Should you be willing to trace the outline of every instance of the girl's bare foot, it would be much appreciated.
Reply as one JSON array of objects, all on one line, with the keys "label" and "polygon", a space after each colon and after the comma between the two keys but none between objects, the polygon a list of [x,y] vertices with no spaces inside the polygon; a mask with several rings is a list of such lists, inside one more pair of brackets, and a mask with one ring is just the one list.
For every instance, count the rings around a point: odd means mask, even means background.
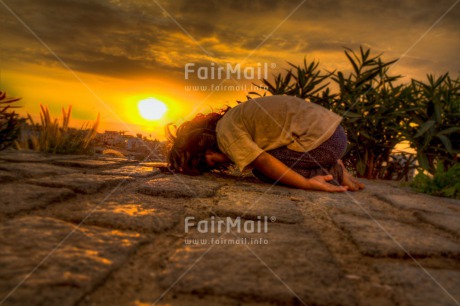
[{"label": "girl's bare foot", "polygon": [[347,186],[349,187],[348,190],[353,191],[357,191],[365,188],[365,186],[364,184],[360,182],[348,172],[343,163],[341,160],[338,160],[338,164],[342,167],[343,171],[343,179],[342,184],[343,186]]}]

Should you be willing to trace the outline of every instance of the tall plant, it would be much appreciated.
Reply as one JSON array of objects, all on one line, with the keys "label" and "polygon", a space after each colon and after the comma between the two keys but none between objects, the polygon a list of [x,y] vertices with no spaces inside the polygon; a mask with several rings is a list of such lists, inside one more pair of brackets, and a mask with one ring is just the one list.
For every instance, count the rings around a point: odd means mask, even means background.
[{"label": "tall plant", "polygon": [[417,150],[417,158],[421,167],[434,175],[438,167],[437,163],[442,163],[444,168],[448,169],[458,162],[458,154],[460,154],[460,82],[459,78],[453,80],[447,73],[436,78],[432,75],[427,75],[427,82],[412,80],[410,88],[414,107],[407,110],[407,117],[404,128],[401,132],[410,143],[413,148]]},{"label": "tall plant", "polygon": [[[397,60],[383,61],[380,55],[371,55],[370,50],[360,47],[358,52],[345,48],[345,54],[351,66],[351,71],[347,73],[336,71],[322,74],[318,67],[319,63],[315,61],[308,63],[305,59],[302,67],[289,63],[291,69],[274,76],[273,82],[264,79],[259,87],[274,95],[285,94],[299,97],[321,105],[344,117],[343,122],[349,141],[346,154],[343,159],[348,168],[355,171],[359,177],[389,179],[408,179],[408,173],[417,167],[422,170],[427,170],[433,174],[441,163],[446,170],[457,164],[460,151],[460,78],[453,79],[447,74],[437,77],[428,74],[428,82],[413,80],[408,84],[400,84],[400,75],[389,75],[389,68]],[[405,152],[396,152],[395,146],[403,141],[408,141],[417,154]],[[332,92],[328,86],[331,80],[337,84],[338,92]],[[251,91],[248,97],[261,95]]]},{"label": "tall plant", "polygon": [[[392,178],[396,160],[392,156],[395,146],[404,139],[400,133],[401,121],[405,119],[408,106],[407,102],[411,92],[407,86],[394,84],[402,77],[398,75],[389,75],[389,68],[396,60],[384,62],[379,55],[371,56],[370,51],[360,48],[359,54],[347,48],[345,54],[352,67],[352,71],[346,76],[341,72],[335,73],[332,78],[339,86],[339,95],[328,105],[335,112],[343,116],[349,143],[344,159],[347,165],[357,172],[357,176],[371,179],[378,178]],[[322,103],[321,98],[316,101]]]},{"label": "tall plant", "polygon": [[[266,88],[270,94],[286,94],[300,97],[321,105],[344,117],[343,124],[347,132],[349,143],[344,160],[347,166],[356,172],[360,177],[373,178],[394,178],[395,171],[399,178],[409,170],[407,165],[401,166],[392,157],[392,153],[396,145],[402,140],[402,136],[399,132],[401,126],[400,122],[405,118],[406,102],[411,93],[410,89],[402,85],[394,85],[401,76],[392,76],[388,74],[388,67],[397,60],[385,62],[381,59],[381,55],[371,56],[370,51],[361,48],[358,54],[347,48],[344,52],[353,69],[346,77],[343,72],[330,72],[322,74],[318,68],[319,63],[315,61],[308,63],[305,59],[302,67],[288,63],[293,67],[282,74],[275,75],[273,84],[264,78],[262,88]],[[339,93],[332,93],[328,86],[330,79],[339,85]],[[261,95],[251,91],[248,95]]]},{"label": "tall plant", "polygon": [[[321,72],[318,68],[320,62],[313,61],[309,64],[305,58],[304,61],[303,66],[298,66],[288,62],[288,63],[291,68],[287,70],[285,76],[281,73],[274,76],[274,82],[272,83],[265,79],[262,80],[262,85],[253,84],[258,88],[265,89],[273,95],[280,95],[284,94],[299,97],[305,99],[314,99],[318,93],[330,84],[326,82],[332,73],[321,74]],[[249,92],[248,99],[252,96],[262,96],[257,92]]]},{"label": "tall plant", "polygon": [[19,118],[19,116],[13,109],[18,107],[11,105],[21,99],[17,98],[8,98],[5,92],[0,91],[0,150],[3,150],[10,146],[15,141],[19,134],[19,129],[20,125],[23,120]]},{"label": "tall plant", "polygon": [[29,114],[28,119],[29,125],[24,125],[21,133],[21,137],[17,144],[17,149],[29,149],[42,152],[63,154],[86,153],[91,153],[91,148],[90,144],[97,134],[97,128],[99,124],[100,114],[91,127],[87,122],[79,129],[71,128],[69,125],[71,114],[71,105],[68,110],[62,109],[62,125],[59,125],[58,119],[52,119],[49,112],[48,108],[40,105],[41,109],[40,118],[40,123],[37,125]]}]

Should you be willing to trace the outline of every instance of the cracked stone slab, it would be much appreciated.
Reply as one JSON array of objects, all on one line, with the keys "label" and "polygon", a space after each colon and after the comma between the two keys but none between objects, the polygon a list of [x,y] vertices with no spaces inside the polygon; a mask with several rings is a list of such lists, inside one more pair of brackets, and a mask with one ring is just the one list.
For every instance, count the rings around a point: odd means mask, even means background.
[{"label": "cracked stone slab", "polygon": [[156,168],[163,167],[167,167],[168,163],[166,162],[140,162],[139,165],[147,167]]},{"label": "cracked stone slab", "polygon": [[59,160],[54,162],[54,164],[62,166],[74,167],[83,168],[102,168],[110,166],[118,165],[122,162],[117,161],[99,160],[88,160],[90,159],[80,160],[77,159],[73,160]]},{"label": "cracked stone slab", "polygon": [[379,272],[381,280],[395,291],[394,297],[398,305],[418,305],[435,306],[440,305],[453,306],[457,306],[460,299],[460,271],[445,269],[422,268],[402,263],[385,263],[374,265],[375,269]]},{"label": "cracked stone slab", "polygon": [[276,219],[277,222],[286,223],[298,223],[303,221],[302,213],[296,205],[296,201],[291,200],[287,197],[278,196],[273,194],[266,194],[258,192],[243,190],[238,186],[234,186],[230,187],[225,187],[221,189],[222,196],[213,210],[218,217],[238,217],[257,220],[257,218],[265,216]]},{"label": "cracked stone slab", "polygon": [[4,185],[0,185],[0,192],[1,196],[0,203],[0,213],[11,214],[16,213],[20,211],[31,210],[31,209],[44,207],[52,203],[63,201],[75,195],[72,191],[66,188],[51,188],[26,184],[8,184]]},{"label": "cracked stone slab", "polygon": [[155,178],[146,183],[138,189],[138,192],[147,195],[164,197],[169,198],[193,198],[197,197],[202,198],[210,197],[214,196],[222,184],[211,180],[194,178],[189,176],[176,174],[177,175],[160,176],[162,177]]},{"label": "cracked stone slab", "polygon": [[404,186],[401,182],[388,180],[377,180],[379,179],[374,180],[359,178],[358,180],[365,184],[365,191],[375,194],[385,193],[386,194],[404,194],[408,192],[413,194],[410,187]]},{"label": "cracked stone slab", "polygon": [[13,181],[17,179],[18,177],[15,175],[14,175],[7,171],[1,170],[0,171],[0,183],[5,183]]},{"label": "cracked stone slab", "polygon": [[48,162],[56,160],[51,156],[47,156],[39,154],[33,153],[25,153],[13,152],[15,153],[9,152],[11,153],[0,153],[0,160],[6,161],[9,162]]},{"label": "cracked stone slab", "polygon": [[260,182],[255,183],[239,182],[235,184],[235,188],[236,187],[243,191],[252,191],[269,194],[273,194],[282,196],[286,196],[288,197],[292,195],[295,190],[295,189],[289,187],[273,185]]},{"label": "cracked stone slab", "polygon": [[124,164],[128,164],[139,163],[139,161],[134,159],[130,159],[125,157],[109,157],[105,155],[101,156],[99,156],[98,155],[97,160],[99,160],[111,161]]},{"label": "cracked stone slab", "polygon": [[[361,214],[374,213],[381,212],[369,199],[369,194],[364,194],[364,190],[358,194],[348,195],[344,193],[336,193],[314,192],[308,192],[302,197],[309,202],[324,206],[324,207],[333,208],[339,211],[346,213]],[[300,198],[302,198],[301,194],[295,194]]]},{"label": "cracked stone slab", "polygon": [[376,194],[377,197],[389,203],[395,207],[400,209],[420,211],[423,211],[431,213],[441,213],[448,214],[454,212],[460,213],[460,200],[449,199],[421,194],[388,194],[382,193],[380,194]]},{"label": "cracked stone slab", "polygon": [[84,221],[84,225],[93,225],[103,227],[113,228],[121,230],[131,230],[139,232],[163,232],[172,228],[181,221],[181,213],[184,211],[174,206],[170,208],[167,203],[155,203],[119,202],[111,201],[109,202],[99,203],[77,202],[70,204],[62,205],[54,209],[53,216],[62,219],[78,223]]},{"label": "cracked stone slab", "polygon": [[416,215],[420,219],[433,225],[439,228],[443,229],[452,233],[456,235],[460,236],[460,215],[452,215],[432,213],[417,212]]},{"label": "cracked stone slab", "polygon": [[0,163],[0,169],[12,173],[19,178],[34,178],[55,175],[60,175],[74,173],[78,171],[71,169],[67,168],[43,163]]},{"label": "cracked stone slab", "polygon": [[151,177],[157,175],[161,173],[159,169],[146,166],[125,166],[120,168],[102,171],[98,174],[105,175],[117,175],[134,177],[138,178],[142,178]]},{"label": "cracked stone slab", "polygon": [[74,305],[83,297],[85,293],[90,291],[103,281],[111,271],[118,267],[137,246],[142,241],[139,234],[125,233],[93,227],[77,226],[59,220],[34,216],[15,219],[5,222],[0,228],[0,301],[4,299],[21,281],[25,280],[6,300],[5,305]]},{"label": "cracked stone slab", "polygon": [[22,163],[23,162],[52,162],[58,160],[71,159],[87,158],[87,156],[81,155],[59,155],[45,154],[34,152],[22,152],[15,151],[11,152],[0,152],[0,160],[8,162]]},{"label": "cracked stone slab", "polygon": [[133,177],[119,176],[99,175],[79,173],[72,174],[46,177],[36,179],[32,179],[27,182],[41,186],[63,188],[68,188],[78,193],[88,194],[92,194],[97,192],[106,187],[111,186],[116,186],[121,183],[125,183],[135,179],[131,178]]},{"label": "cracked stone slab", "polygon": [[351,194],[339,193],[328,193],[313,200],[314,204],[319,204],[325,207],[332,207],[337,213],[344,214],[349,214],[365,218],[391,219],[395,218],[385,210],[388,205],[387,203],[379,200],[366,190]]},{"label": "cracked stone slab", "polygon": [[333,219],[335,223],[345,230],[351,235],[352,239],[357,245],[360,252],[364,255],[375,257],[391,257],[404,258],[408,257],[405,250],[413,257],[434,257],[444,256],[456,258],[460,258],[460,245],[448,238],[442,236],[433,231],[417,226],[410,225],[392,220],[387,220],[377,219],[373,220],[349,215],[334,215]]},{"label": "cracked stone slab", "polygon": [[[225,296],[248,302],[252,301],[294,305],[305,303],[309,305],[356,305],[351,282],[345,278],[343,272],[325,246],[315,233],[299,226],[273,223],[268,225],[268,233],[239,233],[239,237],[248,241],[269,241],[254,245],[236,244],[237,238],[230,233],[219,238],[219,234],[201,234],[196,230],[185,238],[183,246],[176,250],[170,258],[168,264],[160,276],[160,283],[165,290],[175,283],[171,290],[176,293],[182,293]],[[194,240],[202,242],[205,238],[209,243],[212,238],[222,242],[209,249],[211,245],[198,243],[193,245]],[[193,269],[188,273],[183,273],[193,265]],[[188,241],[193,244],[184,244]],[[234,240],[234,244],[229,243]]]}]

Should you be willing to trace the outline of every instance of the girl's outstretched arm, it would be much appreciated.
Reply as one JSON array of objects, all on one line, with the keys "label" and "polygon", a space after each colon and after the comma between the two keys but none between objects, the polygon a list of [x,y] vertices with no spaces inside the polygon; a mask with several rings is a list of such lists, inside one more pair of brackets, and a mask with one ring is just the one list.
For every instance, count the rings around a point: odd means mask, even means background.
[{"label": "girl's outstretched arm", "polygon": [[318,176],[308,179],[291,169],[279,160],[267,152],[262,152],[251,164],[251,165],[267,176],[275,180],[277,180],[287,185],[302,189],[313,190],[318,190],[332,192],[345,192],[349,187],[337,186],[333,185],[327,182],[333,179],[332,175]]}]

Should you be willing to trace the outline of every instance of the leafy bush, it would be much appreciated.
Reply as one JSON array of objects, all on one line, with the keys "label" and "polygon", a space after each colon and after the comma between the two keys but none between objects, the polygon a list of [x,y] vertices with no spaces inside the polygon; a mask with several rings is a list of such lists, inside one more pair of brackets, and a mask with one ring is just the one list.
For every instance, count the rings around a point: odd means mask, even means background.
[{"label": "leafy bush", "polygon": [[393,84],[401,77],[388,75],[388,69],[396,60],[385,62],[381,60],[380,55],[371,57],[370,50],[364,51],[361,47],[359,55],[347,49],[345,53],[354,70],[346,76],[341,72],[335,73],[332,78],[339,86],[339,94],[332,101],[325,104],[319,98],[314,102],[323,104],[326,108],[330,104],[331,110],[344,117],[343,124],[347,132],[349,143],[344,160],[349,167],[356,172],[358,176],[371,179],[378,178],[391,178],[392,154],[396,145],[403,140],[402,136],[398,131],[400,127],[400,123],[406,116],[406,104],[410,91],[403,86]]},{"label": "leafy bush", "polygon": [[460,164],[458,163],[453,166],[447,171],[444,170],[444,165],[441,163],[439,163],[434,175],[428,175],[422,172],[416,175],[411,185],[417,191],[433,195],[453,198],[460,199]]},{"label": "leafy bush", "polygon": [[19,115],[10,109],[17,108],[16,106],[11,106],[11,104],[20,100],[19,98],[7,98],[5,92],[0,91],[0,150],[3,150],[12,145],[17,138],[19,134],[19,129],[20,125],[23,120],[19,118]]},{"label": "leafy bush", "polygon": [[[287,71],[286,75],[279,74],[275,77],[273,85],[266,79],[262,79],[263,85],[253,84],[257,87],[268,90],[273,95],[282,95],[284,94],[299,97],[305,99],[316,99],[315,95],[319,93],[322,89],[326,88],[329,83],[324,84],[324,81],[327,80],[331,73],[321,75],[320,71],[318,70],[319,62],[314,61],[309,64],[307,62],[304,58],[304,66],[300,67],[288,62],[289,65],[295,69],[295,73],[291,69]],[[248,98],[252,95],[261,96],[258,92],[250,92]]]},{"label": "leafy bush", "polygon": [[435,165],[440,162],[447,168],[452,167],[457,161],[457,156],[460,152],[460,79],[452,80],[447,73],[436,79],[432,74],[427,76],[429,82],[425,83],[419,81],[413,80],[410,86],[411,90],[413,107],[407,110],[407,117],[404,121],[405,125],[401,132],[410,143],[413,148],[417,150],[417,159],[422,168],[433,174],[436,173]]},{"label": "leafy bush", "polygon": [[42,152],[64,154],[83,154],[92,153],[91,142],[97,134],[97,129],[100,117],[99,114],[96,120],[90,128],[87,122],[80,129],[70,128],[69,125],[71,114],[71,105],[68,110],[62,109],[62,126],[59,125],[58,119],[51,119],[48,108],[41,105],[40,124],[36,124],[29,114],[27,121],[31,124],[24,124],[21,130],[21,135],[16,147],[21,150],[33,150]]},{"label": "leafy bush", "polygon": [[[408,179],[409,175],[416,167],[415,160],[417,159],[421,168],[433,172],[435,163],[441,162],[448,168],[454,165],[457,161],[460,133],[460,91],[459,80],[452,80],[447,74],[436,80],[430,75],[428,84],[413,79],[410,84],[400,84],[400,75],[389,75],[389,67],[398,60],[382,61],[381,55],[371,55],[370,50],[360,47],[359,53],[346,48],[345,54],[351,66],[351,72],[346,75],[339,70],[322,74],[318,68],[319,62],[314,61],[308,64],[305,59],[302,67],[287,63],[292,67],[285,72],[274,76],[274,83],[264,79],[259,87],[267,89],[264,96],[269,92],[274,95],[285,94],[300,97],[321,105],[342,116],[349,143],[343,160],[346,166],[360,177],[371,179]],[[405,140],[417,151],[417,156],[409,153],[397,152],[394,147]],[[338,92],[332,92],[328,85],[331,80],[338,85]],[[248,98],[261,95],[255,92],[249,92]]]},{"label": "leafy bush", "polygon": [[[264,78],[263,85],[272,94],[287,94],[309,99],[312,103],[317,103],[335,112],[344,118],[342,123],[346,130],[349,141],[346,154],[343,159],[346,165],[360,177],[373,178],[394,178],[395,172],[400,171],[397,177],[401,179],[401,171],[409,171],[408,167],[396,164],[392,154],[395,146],[403,140],[402,135],[398,132],[401,120],[405,118],[405,103],[411,91],[403,86],[397,86],[393,84],[401,77],[388,75],[388,67],[396,61],[383,62],[379,56],[370,56],[370,50],[361,49],[358,54],[349,49],[344,50],[353,70],[346,77],[343,72],[331,72],[321,75],[318,69],[319,63],[314,61],[309,64],[304,60],[303,68],[289,63],[294,69],[287,70],[286,75],[278,74],[275,78],[274,85]],[[339,93],[332,93],[328,86],[327,80],[333,80],[339,87]]]}]

